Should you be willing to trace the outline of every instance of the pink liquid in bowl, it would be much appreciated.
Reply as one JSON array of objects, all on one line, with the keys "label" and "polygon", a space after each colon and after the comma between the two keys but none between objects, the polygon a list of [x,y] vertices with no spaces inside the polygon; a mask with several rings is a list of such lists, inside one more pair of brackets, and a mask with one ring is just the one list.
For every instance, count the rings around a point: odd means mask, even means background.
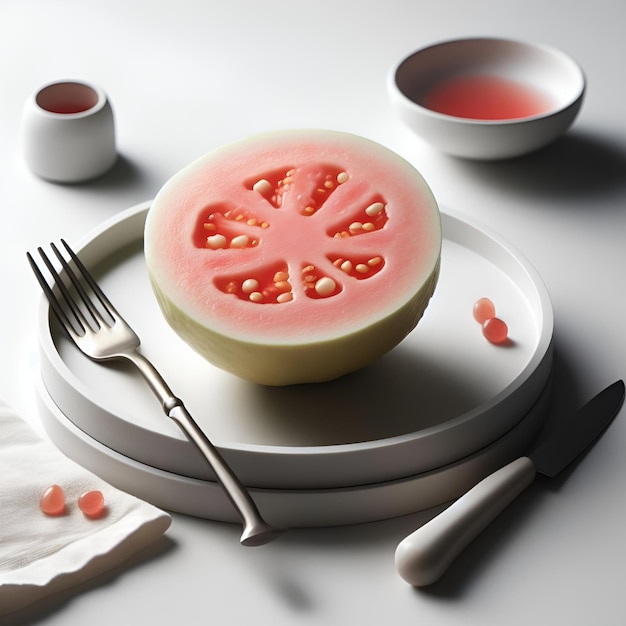
[{"label": "pink liquid in bowl", "polygon": [[456,117],[481,120],[499,120],[525,118],[545,113],[552,108],[553,102],[548,96],[533,88],[517,82],[495,76],[479,75],[464,75],[447,79],[436,84],[418,99],[419,104],[433,111]]}]

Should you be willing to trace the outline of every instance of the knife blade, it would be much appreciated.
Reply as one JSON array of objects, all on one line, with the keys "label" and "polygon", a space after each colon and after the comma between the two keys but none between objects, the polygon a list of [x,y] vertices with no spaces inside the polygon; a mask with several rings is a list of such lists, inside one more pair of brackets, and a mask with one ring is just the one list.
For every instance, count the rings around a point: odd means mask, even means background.
[{"label": "knife blade", "polygon": [[486,477],[441,513],[409,535],[398,544],[395,553],[395,563],[398,573],[413,586],[426,586],[438,580],[467,545],[520,494],[534,481],[537,473],[552,479],[577,458],[598,439],[617,414],[624,400],[625,390],[624,381],[618,380],[595,396],[565,423],[556,428],[554,432],[528,455],[520,457]]}]

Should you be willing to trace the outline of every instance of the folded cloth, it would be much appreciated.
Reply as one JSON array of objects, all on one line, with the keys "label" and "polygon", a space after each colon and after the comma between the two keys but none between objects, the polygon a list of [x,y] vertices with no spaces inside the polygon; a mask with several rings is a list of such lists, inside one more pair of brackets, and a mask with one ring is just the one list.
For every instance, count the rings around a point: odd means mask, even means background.
[{"label": "folded cloth", "polygon": [[[163,535],[172,521],[168,514],[151,505],[113,487],[66,457],[53,444],[37,435],[32,428],[7,405],[0,401],[0,616],[9,614],[53,593],[63,591],[121,564],[135,553]],[[67,508],[65,514],[57,517],[46,516],[40,509],[40,498],[46,488],[57,483],[65,492]],[[78,507],[77,501],[80,495],[90,490],[101,490],[107,507],[99,519],[88,519]]]}]

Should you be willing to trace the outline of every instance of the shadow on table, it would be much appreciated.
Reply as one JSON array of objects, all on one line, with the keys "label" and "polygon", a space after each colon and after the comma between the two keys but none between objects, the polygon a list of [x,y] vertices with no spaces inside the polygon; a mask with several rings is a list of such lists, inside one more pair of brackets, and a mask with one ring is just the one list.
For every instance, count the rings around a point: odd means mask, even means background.
[{"label": "shadow on table", "polygon": [[146,176],[146,172],[140,168],[138,164],[123,154],[119,154],[115,163],[111,169],[102,176],[93,180],[78,184],[73,186],[80,187],[84,187],[88,186],[93,188],[106,187],[117,187],[128,188],[134,186],[143,181]]},{"label": "shadow on table", "polygon": [[46,181],[49,185],[65,188],[72,193],[78,194],[84,197],[99,196],[119,197],[123,199],[125,203],[129,203],[128,198],[144,190],[141,197],[152,197],[164,182],[158,178],[158,173],[147,168],[127,155],[119,153],[116,162],[109,170],[99,177],[85,181],[69,183],[52,181]]},{"label": "shadow on table", "polygon": [[[316,602],[308,594],[305,584],[300,585],[290,570],[289,545],[313,547],[320,551],[339,552],[348,560],[355,558],[365,550],[372,550],[385,556],[380,563],[381,571],[386,570],[385,576],[397,576],[397,585],[407,585],[395,571],[393,559],[396,545],[409,534],[446,508],[446,504],[428,510],[390,520],[336,528],[297,529],[287,533],[276,545],[282,544],[280,550],[266,555],[261,559],[265,580],[273,585],[277,593],[298,612],[308,612]],[[488,572],[491,563],[500,558],[528,524],[541,513],[542,507],[550,505],[551,495],[559,491],[571,472],[577,471],[575,463],[551,481],[540,477],[504,511],[458,557],[439,581],[428,587],[410,590],[418,596],[455,600],[469,593],[473,585],[479,584],[482,576]],[[557,424],[566,419],[590,398],[583,396],[575,369],[568,364],[566,356],[559,352],[557,347],[555,355],[553,393],[548,420],[539,440]],[[364,567],[363,576],[371,578],[372,572]]]},{"label": "shadow on table", "polygon": [[[584,464],[584,455],[592,452],[591,448],[553,479],[538,476],[534,483],[505,509],[459,556],[440,580],[431,586],[415,590],[415,594],[446,598],[455,598],[468,593],[472,585],[480,581],[482,573],[488,570],[490,562],[506,551],[507,547],[532,519],[541,514],[541,509],[545,506],[550,506],[551,496],[559,491],[573,471],[577,471],[577,465]],[[574,370],[557,346],[555,353],[553,391],[549,417],[537,441],[541,441],[590,399],[580,391],[581,386]],[[601,391],[597,389],[593,393]]]},{"label": "shadow on table", "polygon": [[571,206],[578,207],[586,206],[580,201],[587,198],[594,203],[588,207],[593,209],[603,197],[626,188],[626,149],[604,137],[572,130],[544,149],[525,156],[509,160],[486,162],[456,159],[457,167],[493,188],[526,196],[558,201],[577,200]]}]

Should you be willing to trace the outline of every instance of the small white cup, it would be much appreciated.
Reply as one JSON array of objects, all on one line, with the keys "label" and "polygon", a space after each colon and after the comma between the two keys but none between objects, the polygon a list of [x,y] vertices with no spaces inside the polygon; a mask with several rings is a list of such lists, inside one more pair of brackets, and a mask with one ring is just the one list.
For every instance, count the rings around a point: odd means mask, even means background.
[{"label": "small white cup", "polygon": [[22,121],[22,137],[24,154],[27,164],[36,175],[52,181],[69,183],[84,181],[101,175],[111,168],[117,157],[115,142],[115,128],[113,111],[105,93],[101,88],[81,81],[64,80],[50,83],[38,89],[25,103]]}]

